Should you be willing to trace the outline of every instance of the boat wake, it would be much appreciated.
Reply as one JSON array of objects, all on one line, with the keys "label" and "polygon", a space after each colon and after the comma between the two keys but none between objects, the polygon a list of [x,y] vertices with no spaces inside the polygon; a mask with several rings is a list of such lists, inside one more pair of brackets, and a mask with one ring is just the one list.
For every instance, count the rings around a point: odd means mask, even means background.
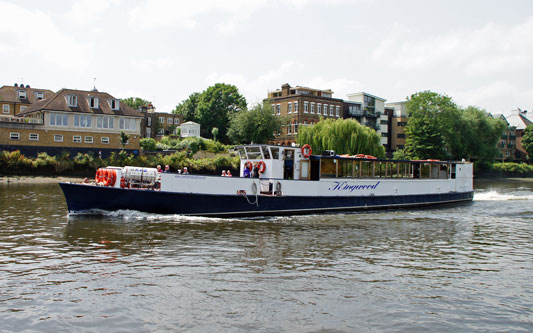
[{"label": "boat wake", "polygon": [[95,210],[89,210],[91,211],[73,212],[68,213],[68,218],[81,218],[89,216],[97,216],[114,220],[131,221],[156,221],[188,223],[208,222],[225,221],[230,221],[233,219],[226,219],[205,217],[189,216],[174,214],[160,214],[148,213],[132,210],[119,210],[115,211]]},{"label": "boat wake", "polygon": [[526,192],[514,192],[509,194],[505,194],[494,191],[490,191],[486,192],[476,192],[474,196],[474,201],[497,201],[520,200],[533,200],[533,193],[528,191]]}]

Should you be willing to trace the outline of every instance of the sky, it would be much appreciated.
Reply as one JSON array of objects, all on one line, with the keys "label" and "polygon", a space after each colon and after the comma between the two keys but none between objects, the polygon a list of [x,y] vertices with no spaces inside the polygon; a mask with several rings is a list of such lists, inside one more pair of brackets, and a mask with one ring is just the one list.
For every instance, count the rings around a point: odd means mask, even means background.
[{"label": "sky", "polygon": [[474,105],[493,113],[508,113],[518,107],[533,112],[533,0],[491,1],[465,0],[327,0],[106,0],[26,0],[0,1],[0,85],[25,84],[54,91],[64,88],[90,90],[93,86],[118,98],[139,97],[152,101],[158,112],[169,112],[190,95],[219,82],[235,85],[250,105],[261,102],[271,90],[279,89],[284,83],[334,91],[333,97],[347,99],[346,94],[363,91],[383,98],[390,102],[401,101],[419,91],[429,90],[450,96],[460,106]]}]

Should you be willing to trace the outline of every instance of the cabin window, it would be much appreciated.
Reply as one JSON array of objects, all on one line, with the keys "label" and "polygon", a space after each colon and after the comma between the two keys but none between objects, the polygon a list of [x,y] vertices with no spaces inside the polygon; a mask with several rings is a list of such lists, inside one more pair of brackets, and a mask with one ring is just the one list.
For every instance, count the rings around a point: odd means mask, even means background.
[{"label": "cabin window", "polygon": [[339,177],[348,178],[353,178],[354,166],[354,161],[352,160],[340,160],[339,168],[338,173],[339,171]]},{"label": "cabin window", "polygon": [[426,179],[430,178],[430,164],[428,163],[421,163],[420,166],[420,178],[424,178]]},{"label": "cabin window", "polygon": [[265,159],[271,159],[269,150],[267,146],[263,146],[262,149],[263,155]]},{"label": "cabin window", "polygon": [[261,152],[260,147],[246,147],[245,149],[247,154],[247,158],[250,159],[262,159],[262,155]]},{"label": "cabin window", "polygon": [[372,178],[374,173],[373,170],[373,164],[375,164],[371,161],[362,161],[361,166],[361,178]]},{"label": "cabin window", "polygon": [[272,158],[275,159],[279,159],[279,148],[275,147],[270,147],[271,152],[272,154]]},{"label": "cabin window", "polygon": [[321,161],[321,169],[320,167],[321,173],[321,178],[336,178],[337,174],[336,175],[337,160],[335,159],[323,158],[319,161]]}]

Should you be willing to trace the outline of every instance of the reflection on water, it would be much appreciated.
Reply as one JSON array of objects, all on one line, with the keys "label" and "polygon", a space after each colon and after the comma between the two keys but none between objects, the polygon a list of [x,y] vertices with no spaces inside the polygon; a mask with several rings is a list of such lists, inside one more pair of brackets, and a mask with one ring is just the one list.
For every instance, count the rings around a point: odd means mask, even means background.
[{"label": "reflection on water", "polygon": [[533,284],[530,279],[533,267],[533,183],[477,183],[478,192],[472,205],[422,210],[381,211],[347,214],[245,219],[218,219],[146,214],[128,211],[113,213],[103,217],[67,216],[63,197],[57,185],[0,185],[0,310],[3,320],[2,328],[9,331],[32,330],[46,331],[99,330],[146,331],[161,330],[184,331],[246,331],[253,330],[276,331],[397,331],[430,330],[441,331],[530,330],[532,322]]}]

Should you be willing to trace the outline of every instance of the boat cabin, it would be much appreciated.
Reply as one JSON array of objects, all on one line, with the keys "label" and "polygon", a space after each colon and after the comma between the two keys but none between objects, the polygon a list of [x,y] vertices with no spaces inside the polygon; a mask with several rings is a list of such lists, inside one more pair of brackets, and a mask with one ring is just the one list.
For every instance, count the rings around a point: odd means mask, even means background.
[{"label": "boat cabin", "polygon": [[240,168],[240,176],[244,177],[246,167],[253,175],[253,169],[257,166],[260,172],[259,178],[289,179],[298,180],[317,180],[331,178],[366,178],[419,179],[452,179],[456,178],[457,165],[463,162],[457,162],[430,160],[409,161],[405,160],[381,160],[371,156],[365,155],[350,156],[346,155],[339,156],[332,151],[327,151],[321,155],[312,155],[300,147],[293,147],[261,144],[254,145],[236,146],[235,148],[241,159]]}]

